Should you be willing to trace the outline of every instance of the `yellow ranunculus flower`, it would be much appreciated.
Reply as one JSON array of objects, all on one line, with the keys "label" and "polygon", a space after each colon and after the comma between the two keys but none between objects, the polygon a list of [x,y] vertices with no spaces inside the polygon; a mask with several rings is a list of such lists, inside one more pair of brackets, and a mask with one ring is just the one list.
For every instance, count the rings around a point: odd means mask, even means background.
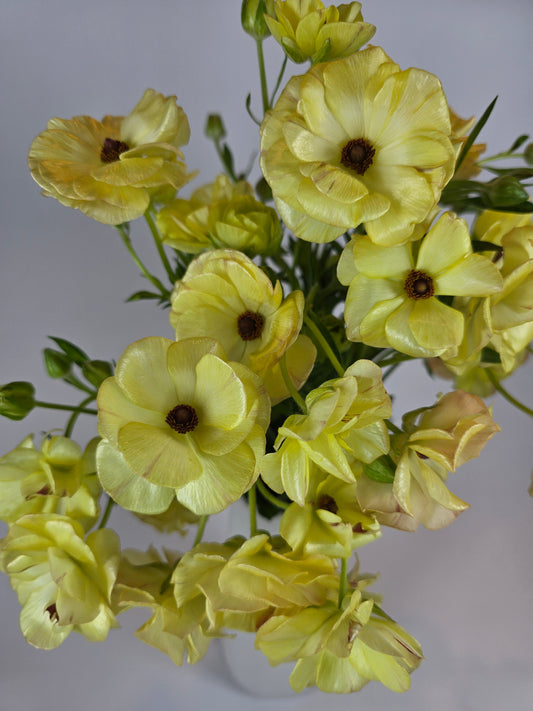
[{"label": "yellow ranunculus flower", "polygon": [[50,513],[25,515],[11,526],[0,548],[0,569],[7,574],[22,606],[20,621],[22,633],[29,643],[41,649],[53,649],[60,645],[72,630],[82,633],[89,641],[104,641],[110,628],[118,626],[110,605],[110,597],[116,577],[120,555],[118,536],[108,528],[91,532],[84,542],[84,531],[81,525],[68,517]]},{"label": "yellow ranunculus flower", "polygon": [[[235,250],[212,250],[198,256],[189,266],[182,280],[177,283],[171,297],[170,323],[175,329],[177,340],[198,336],[214,337],[223,347],[229,359],[241,362],[263,378],[268,377],[268,382],[279,396],[276,378],[272,371],[282,357],[297,341],[303,320],[304,298],[301,291],[293,291],[284,300],[281,285],[278,281],[274,286],[264,271],[245,255]],[[297,347],[297,363],[290,358],[295,384],[301,386],[314,364],[316,350],[306,337]]]},{"label": "yellow ranunculus flower", "polygon": [[319,0],[274,0],[275,18],[265,14],[265,20],[271,33],[287,54],[294,62],[301,63],[309,59],[312,63],[346,57],[352,54],[372,38],[376,30],[375,26],[363,21],[361,10],[361,3],[357,2],[327,7]]},{"label": "yellow ranunculus flower", "polygon": [[349,286],[345,307],[346,334],[349,340],[358,341],[377,347],[391,347],[415,357],[455,357],[464,335],[464,318],[462,313],[439,300],[437,296],[489,296],[502,290],[502,280],[497,268],[488,257],[473,253],[468,228],[465,221],[450,213],[444,213],[419,244],[408,243],[391,247],[378,246],[367,237],[355,237],[347,245],[339,261],[338,276],[341,283]]},{"label": "yellow ranunculus flower", "polygon": [[374,481],[365,476],[360,478],[357,485],[357,496],[364,510],[374,511],[382,524],[410,531],[415,530],[421,522],[428,529],[438,529],[449,525],[468,505],[449,491],[445,484],[449,472],[455,472],[457,467],[477,456],[490,438],[500,429],[492,418],[490,411],[479,397],[462,391],[455,391],[445,395],[432,407],[408,413],[404,416],[404,434],[392,436],[391,452],[397,466],[392,484]]},{"label": "yellow ranunculus flower", "polygon": [[183,109],[177,105],[175,96],[166,97],[148,88],[140,101],[127,117],[105,116],[101,122],[87,116],[77,116],[70,120],[54,118],[49,121],[46,130],[35,138],[30,149],[28,161],[32,176],[42,189],[45,196],[52,196],[64,205],[78,209],[94,219],[107,224],[117,224],[138,218],[146,211],[152,198],[169,187],[174,191],[182,187],[192,176],[187,174],[180,147],[189,141],[189,124]]},{"label": "yellow ranunculus flower", "polygon": [[263,457],[260,466],[262,479],[275,491],[286,493],[290,499],[304,507],[309,489],[312,461],[328,473],[348,483],[354,483],[362,462],[370,462],[389,451],[389,441],[387,429],[383,420],[391,415],[390,399],[384,388],[381,377],[381,369],[373,362],[362,359],[357,361],[345,371],[344,377],[328,381],[308,394],[306,398],[307,415],[290,415],[279,429],[275,445],[276,451]]},{"label": "yellow ranunculus flower", "polygon": [[234,186],[225,175],[219,175],[214,183],[197,189],[188,200],[178,198],[160,210],[156,217],[156,221],[163,238],[164,243],[175,249],[190,253],[197,253],[207,248],[218,247],[227,247],[240,250],[251,254],[273,254],[278,250],[283,232],[275,210],[254,199],[252,186],[244,181],[238,181]]},{"label": "yellow ranunculus flower", "polygon": [[94,524],[99,514],[98,500],[101,490],[96,474],[95,453],[98,438],[92,439],[83,453],[78,444],[63,436],[49,435],[43,438],[39,452],[36,448],[31,434],[13,450],[0,458],[0,519],[10,524],[25,514],[42,513],[53,513],[64,514],[79,521],[87,531]]},{"label": "yellow ranunculus flower", "polygon": [[257,462],[264,452],[266,430],[270,416],[270,402],[259,376],[240,363],[228,361],[221,345],[210,338],[192,338],[177,342],[151,336],[131,344],[118,361],[114,377],[105,380],[98,392],[99,432],[104,439],[97,451],[97,470],[104,489],[123,507],[142,513],[160,513],[166,510],[174,497],[197,515],[216,513],[235,501],[251,487],[258,475]]},{"label": "yellow ranunculus flower", "polygon": [[439,79],[425,71],[413,68],[402,72],[379,47],[372,47],[340,60],[314,66],[305,75],[292,78],[261,125],[261,166],[283,221],[299,237],[312,242],[328,242],[363,223],[371,240],[381,245],[395,245],[417,237],[416,226],[427,218],[439,200],[441,190],[452,176],[455,162],[455,150],[450,139],[451,131],[448,106]]}]

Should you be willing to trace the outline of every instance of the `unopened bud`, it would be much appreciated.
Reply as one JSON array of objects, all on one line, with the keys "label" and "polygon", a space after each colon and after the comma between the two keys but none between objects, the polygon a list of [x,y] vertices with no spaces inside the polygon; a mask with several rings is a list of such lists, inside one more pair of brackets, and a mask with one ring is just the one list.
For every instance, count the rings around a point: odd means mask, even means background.
[{"label": "unopened bud", "polygon": [[98,388],[104,380],[113,375],[113,368],[109,362],[100,360],[91,360],[83,364],[82,371],[84,378],[95,387]]},{"label": "unopened bud", "polygon": [[488,195],[491,202],[491,206],[495,208],[513,206],[519,204],[528,200],[529,196],[527,192],[516,177],[509,175],[505,175],[491,181],[488,185]]},{"label": "unopened bud", "polygon": [[528,165],[533,165],[533,143],[529,143],[526,147],[524,151],[524,158]]},{"label": "unopened bud", "polygon": [[70,358],[65,353],[48,348],[45,348],[43,354],[46,371],[50,377],[55,379],[64,377],[70,373],[72,363]]},{"label": "unopened bud", "polygon": [[216,141],[226,136],[226,132],[224,124],[222,118],[219,114],[209,114],[206,121],[205,130],[205,135],[212,140]]},{"label": "unopened bud", "polygon": [[265,13],[274,16],[274,7],[273,0],[243,0],[241,8],[241,23],[244,31],[257,40],[263,40],[271,34],[264,18]]},{"label": "unopened bud", "polygon": [[0,387],[0,414],[13,420],[21,420],[34,408],[35,404],[34,396],[35,390],[31,383],[23,381],[14,381]]}]

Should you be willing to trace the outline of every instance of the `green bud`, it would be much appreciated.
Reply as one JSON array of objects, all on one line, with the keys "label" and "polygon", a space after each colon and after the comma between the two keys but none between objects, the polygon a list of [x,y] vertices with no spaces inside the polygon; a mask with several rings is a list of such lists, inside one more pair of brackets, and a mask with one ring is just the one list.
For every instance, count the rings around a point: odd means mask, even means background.
[{"label": "green bud", "polygon": [[241,8],[241,23],[244,31],[250,35],[256,40],[263,40],[271,34],[269,29],[264,19],[265,13],[274,16],[274,9],[273,0],[243,0]]},{"label": "green bud", "polygon": [[109,362],[100,360],[91,360],[84,363],[81,369],[83,374],[87,381],[97,388],[99,387],[104,380],[113,375],[113,368]]},{"label": "green bud", "polygon": [[524,159],[527,163],[529,165],[533,165],[533,142],[528,144],[524,150]]},{"label": "green bud", "polygon": [[50,348],[43,349],[43,354],[46,370],[49,376],[54,379],[63,378],[70,373],[72,363],[70,358],[64,353]]},{"label": "green bud", "polygon": [[226,132],[224,124],[222,118],[219,114],[209,114],[207,118],[205,129],[205,135],[212,140],[217,141],[222,138],[226,137]]},{"label": "green bud", "polygon": [[492,207],[505,207],[517,205],[528,200],[529,196],[527,192],[516,177],[508,175],[504,175],[493,180],[487,185],[487,192]]},{"label": "green bud", "polygon": [[0,387],[0,414],[13,420],[21,420],[34,408],[35,398],[34,400],[35,389],[31,383],[23,381],[14,381]]}]

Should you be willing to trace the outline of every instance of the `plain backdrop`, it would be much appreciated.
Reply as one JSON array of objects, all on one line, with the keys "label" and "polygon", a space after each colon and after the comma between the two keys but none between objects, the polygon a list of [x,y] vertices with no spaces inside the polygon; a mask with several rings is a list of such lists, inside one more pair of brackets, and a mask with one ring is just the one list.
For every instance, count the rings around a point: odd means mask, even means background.
[{"label": "plain backdrop", "polygon": [[[130,342],[149,335],[172,336],[165,314],[150,303],[124,304],[128,295],[145,286],[114,230],[41,196],[25,165],[29,145],[51,116],[127,114],[148,86],[177,97],[190,119],[192,135],[185,152],[189,168],[201,171],[194,186],[211,181],[220,169],[213,147],[202,135],[208,112],[222,112],[239,169],[258,156],[258,133],[243,107],[249,91],[257,114],[260,106],[254,42],[239,29],[240,0],[90,0],[0,0],[1,161],[0,166],[0,347],[1,381],[33,380],[41,400],[69,401],[69,387],[45,378],[41,354],[49,335],[62,336],[82,346],[93,358],[116,359]],[[318,692],[276,700],[276,707],[291,711],[328,709],[496,711],[504,707],[528,711],[533,701],[533,568],[532,563],[533,501],[527,494],[532,467],[531,420],[497,397],[489,399],[503,431],[490,442],[480,458],[451,477],[450,488],[472,505],[448,530],[407,534],[386,530],[380,541],[361,551],[362,569],[382,572],[378,585],[387,611],[421,641],[426,659],[412,678],[412,690],[399,696],[372,682],[357,696],[326,697]],[[91,644],[74,634],[55,652],[33,650],[21,636],[18,622],[19,606],[6,576],[0,576],[0,711],[181,709],[272,709],[274,702],[244,694],[231,679],[218,641],[201,664],[177,669],[167,657],[136,640],[132,634],[146,616],[128,612],[104,644]],[[452,107],[462,116],[479,115],[497,93],[500,99],[483,136],[493,154],[506,148],[520,134],[532,131],[531,34],[533,10],[532,0],[401,0],[371,0],[363,5],[364,18],[379,27],[374,39],[403,67],[418,66],[439,75]],[[450,384],[428,378],[419,363],[400,368],[388,384],[395,397],[395,413],[430,404]],[[0,453],[6,453],[28,434],[64,427],[65,419],[41,410],[20,423],[3,420],[0,424]],[[160,539],[126,512],[114,511],[111,520],[125,546],[147,547],[152,542],[178,548],[188,545],[176,536]],[[506,382],[510,390],[532,405],[532,361]],[[221,515],[210,520],[205,537],[215,539],[236,531],[232,517]],[[156,265],[146,231],[141,223],[133,229],[134,243],[149,264]],[[282,58],[272,38],[265,43],[272,78]],[[74,433],[82,445],[95,433],[87,417]],[[305,69],[289,64],[292,74]]]}]

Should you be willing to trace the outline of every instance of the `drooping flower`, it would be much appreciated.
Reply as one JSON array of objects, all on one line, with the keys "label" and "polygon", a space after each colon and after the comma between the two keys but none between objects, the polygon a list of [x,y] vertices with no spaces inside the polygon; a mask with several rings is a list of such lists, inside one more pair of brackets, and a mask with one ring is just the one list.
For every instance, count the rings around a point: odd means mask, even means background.
[{"label": "drooping flower", "polygon": [[362,462],[370,462],[389,451],[388,431],[383,420],[391,415],[391,404],[382,382],[380,368],[372,362],[363,359],[357,361],[345,371],[344,377],[328,381],[307,395],[306,401],[307,415],[290,415],[279,429],[275,445],[276,451],[263,457],[260,466],[262,479],[275,491],[286,493],[290,499],[304,507],[309,487],[312,461],[328,473],[348,483],[354,483]]},{"label": "drooping flower", "polygon": [[299,387],[311,371],[317,351],[308,338],[299,336],[303,318],[304,298],[300,290],[292,292],[283,300],[282,286],[278,281],[274,286],[266,274],[252,260],[236,250],[214,250],[200,255],[189,266],[182,280],[177,283],[171,297],[170,323],[175,329],[177,340],[193,337],[204,336],[215,338],[223,347],[229,359],[241,362],[263,378],[269,375],[269,385],[274,379],[272,370],[282,357],[299,339],[298,358],[291,369]]},{"label": "drooping flower", "polygon": [[339,261],[338,276],[341,283],[349,286],[345,307],[346,334],[349,340],[358,341],[377,347],[391,347],[415,357],[455,356],[464,334],[464,318],[462,313],[439,300],[438,296],[488,296],[501,291],[502,281],[497,268],[486,256],[473,253],[468,228],[465,221],[450,213],[444,213],[423,239],[420,245],[411,243],[390,247],[377,246],[367,237],[355,237],[347,245]]},{"label": "drooping flower", "polygon": [[40,451],[36,449],[33,439],[33,435],[29,435],[13,450],[0,458],[0,519],[10,524],[25,514],[42,513],[55,513],[64,514],[79,521],[87,531],[92,526],[99,514],[98,500],[101,490],[96,474],[95,453],[98,438],[92,439],[83,453],[78,444],[66,437],[54,435],[45,436],[42,441]]},{"label": "drooping flower", "polygon": [[478,456],[487,442],[500,428],[493,420],[490,411],[479,397],[462,391],[454,391],[443,396],[435,406],[408,413],[404,416],[404,433],[391,438],[391,455],[396,464],[393,480],[389,483],[362,476],[357,483],[357,496],[364,510],[374,511],[382,524],[406,530],[415,530],[421,522],[428,529],[438,529],[449,525],[469,505],[449,491],[445,483],[449,472],[455,472],[457,467]]},{"label": "drooping flower", "polygon": [[270,416],[270,403],[259,376],[240,363],[229,362],[220,344],[210,338],[194,338],[176,342],[151,336],[131,344],[118,361],[114,377],[105,380],[98,392],[99,432],[104,439],[97,450],[97,470],[104,489],[123,507],[142,513],[160,513],[166,510],[174,498],[199,515],[220,511],[235,501],[251,487],[258,475],[257,462],[265,447],[265,432]]},{"label": "drooping flower", "polygon": [[102,529],[90,533],[85,540],[83,526],[68,517],[49,513],[26,515],[11,525],[8,534],[0,546],[0,568],[7,574],[22,606],[20,622],[22,632],[29,644],[42,649],[53,649],[60,645],[72,630],[82,633],[89,641],[104,641],[110,628],[118,626],[110,605],[110,596],[116,577],[120,555],[119,542],[114,530]]},{"label": "drooping flower", "polygon": [[376,27],[363,21],[361,10],[361,3],[357,2],[327,7],[319,0],[282,0],[274,0],[275,13],[266,14],[264,18],[273,36],[292,60],[299,63],[309,60],[313,63],[347,57],[369,41],[376,31]]},{"label": "drooping flower", "polygon": [[105,116],[101,122],[87,116],[77,116],[70,120],[54,118],[49,121],[46,130],[35,138],[30,149],[28,161],[32,176],[42,189],[44,195],[54,197],[62,204],[77,209],[96,220],[108,224],[117,224],[138,218],[146,211],[152,199],[170,186],[173,192],[183,186],[192,176],[187,174],[180,147],[189,141],[189,124],[183,109],[176,104],[176,96],[166,97],[148,88],[134,110],[126,117]]},{"label": "drooping flower", "polygon": [[436,77],[420,69],[401,70],[379,47],[373,47],[356,53],[345,59],[314,66],[304,75],[290,80],[272,111],[267,114],[261,126],[261,166],[283,221],[298,237],[315,242],[328,242],[363,223],[370,240],[383,245],[399,244],[417,236],[416,226],[426,220],[438,201],[442,188],[452,176],[455,162],[455,150],[450,139],[451,131],[448,106],[440,83]]},{"label": "drooping flower", "polygon": [[164,243],[176,249],[189,253],[197,253],[207,248],[218,247],[227,247],[240,250],[251,254],[273,254],[278,250],[282,235],[279,219],[275,211],[254,198],[253,190],[250,184],[242,180],[233,185],[225,175],[219,175],[213,184],[206,185],[194,191],[189,200],[178,198],[158,212],[156,221],[163,238]]}]

